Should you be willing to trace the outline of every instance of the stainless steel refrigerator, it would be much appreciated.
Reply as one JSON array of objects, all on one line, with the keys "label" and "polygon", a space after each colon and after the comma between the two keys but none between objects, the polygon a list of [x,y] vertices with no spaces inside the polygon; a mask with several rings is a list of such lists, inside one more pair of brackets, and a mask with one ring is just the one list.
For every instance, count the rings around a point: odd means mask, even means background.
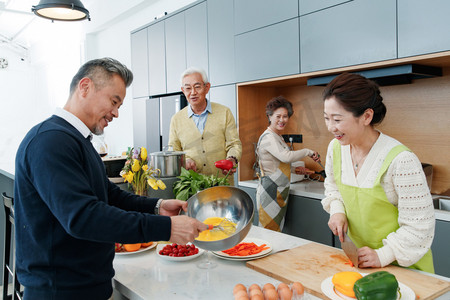
[{"label": "stainless steel refrigerator", "polygon": [[172,116],[187,105],[187,100],[183,94],[174,94],[170,95],[167,95],[155,97],[133,99],[133,143],[135,148],[142,147],[147,147],[148,153],[162,151],[168,144],[169,137],[170,123]]}]

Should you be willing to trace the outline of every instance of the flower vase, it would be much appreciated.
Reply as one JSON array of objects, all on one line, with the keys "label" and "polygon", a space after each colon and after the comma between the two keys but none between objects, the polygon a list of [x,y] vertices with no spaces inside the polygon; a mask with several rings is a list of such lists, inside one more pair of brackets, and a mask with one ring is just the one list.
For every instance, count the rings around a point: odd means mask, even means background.
[{"label": "flower vase", "polygon": [[137,195],[143,196],[147,196],[148,194],[148,190],[145,188],[141,187],[137,187],[133,186],[134,193]]}]

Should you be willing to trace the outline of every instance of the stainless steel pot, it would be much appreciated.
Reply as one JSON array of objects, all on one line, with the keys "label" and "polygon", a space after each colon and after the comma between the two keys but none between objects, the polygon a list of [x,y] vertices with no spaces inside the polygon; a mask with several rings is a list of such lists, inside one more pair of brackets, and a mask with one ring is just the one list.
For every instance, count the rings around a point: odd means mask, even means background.
[{"label": "stainless steel pot", "polygon": [[175,177],[181,175],[181,167],[185,167],[185,153],[178,151],[162,151],[160,152],[154,152],[149,154],[149,158],[150,164],[154,169],[159,169],[161,172],[161,177]]}]

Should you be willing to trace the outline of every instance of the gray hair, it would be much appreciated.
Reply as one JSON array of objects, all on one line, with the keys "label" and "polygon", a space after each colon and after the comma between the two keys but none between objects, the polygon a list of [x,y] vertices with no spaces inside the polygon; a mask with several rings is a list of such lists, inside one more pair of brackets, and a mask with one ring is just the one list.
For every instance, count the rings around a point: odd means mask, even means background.
[{"label": "gray hair", "polygon": [[195,67],[190,67],[184,71],[181,76],[181,86],[184,78],[185,77],[191,74],[195,74],[197,73],[201,75],[202,77],[203,83],[205,84],[209,83],[209,80],[207,75],[204,69]]},{"label": "gray hair", "polygon": [[95,89],[102,87],[106,85],[108,80],[115,74],[119,75],[123,80],[127,88],[130,86],[133,80],[133,72],[124,65],[118,61],[112,58],[105,57],[103,58],[91,60],[87,62],[81,67],[73,78],[70,85],[70,96],[72,96],[77,86],[81,79],[87,77],[91,79],[94,83]]}]

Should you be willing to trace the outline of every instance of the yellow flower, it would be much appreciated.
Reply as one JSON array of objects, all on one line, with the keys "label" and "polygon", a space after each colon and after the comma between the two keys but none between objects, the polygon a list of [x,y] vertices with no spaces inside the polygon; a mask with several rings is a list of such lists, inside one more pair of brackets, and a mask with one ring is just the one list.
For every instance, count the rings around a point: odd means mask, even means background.
[{"label": "yellow flower", "polygon": [[147,172],[148,169],[148,165],[143,165],[142,168],[144,172]]},{"label": "yellow flower", "polygon": [[152,189],[156,190],[158,189],[158,185],[157,184],[156,179],[152,178],[149,178],[148,181],[147,181],[150,186],[151,188],[152,186]]},{"label": "yellow flower", "polygon": [[138,172],[140,169],[140,165],[139,160],[135,159],[133,162],[132,169],[133,172]]},{"label": "yellow flower", "polygon": [[140,155],[142,160],[145,161],[147,158],[147,151],[145,147],[141,147],[141,151]]},{"label": "yellow flower", "polygon": [[127,182],[132,183],[134,177],[134,173],[131,171],[130,171],[123,176]]},{"label": "yellow flower", "polygon": [[161,189],[164,190],[165,190],[166,186],[164,182],[163,181],[159,179],[159,180],[156,181],[157,186]]}]

